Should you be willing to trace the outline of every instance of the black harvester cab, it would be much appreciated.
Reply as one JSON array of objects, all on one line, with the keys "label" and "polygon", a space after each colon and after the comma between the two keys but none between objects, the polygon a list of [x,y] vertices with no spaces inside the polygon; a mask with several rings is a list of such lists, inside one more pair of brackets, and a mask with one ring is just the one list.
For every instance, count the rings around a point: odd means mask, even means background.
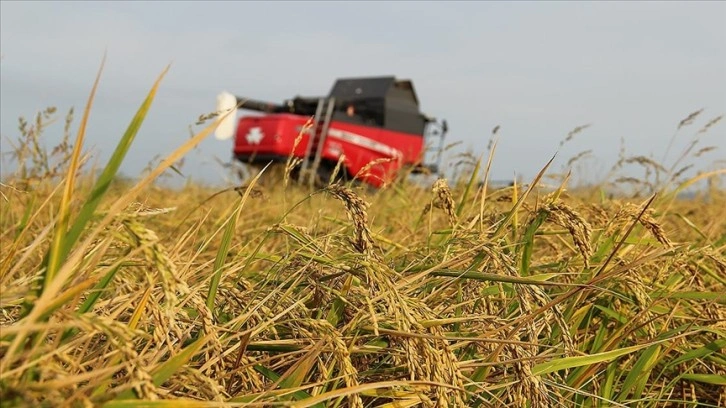
[{"label": "black harvester cab", "polygon": [[[412,80],[398,80],[393,76],[345,78],[336,81],[327,98],[334,98],[336,107],[332,120],[348,123],[381,128],[392,131],[421,136],[425,138],[425,149],[429,152],[433,151],[437,157],[436,164],[421,165],[413,170],[419,173],[425,169],[434,173],[439,171],[443,141],[448,130],[448,126],[446,122],[437,123],[435,118],[430,117],[421,112],[418,98]],[[304,105],[308,110],[308,114],[314,114],[318,98],[301,98],[297,105]],[[436,146],[427,146],[433,143],[435,138],[439,138]],[[353,116],[348,114],[348,107],[352,107]]]},{"label": "black harvester cab", "polygon": [[[341,79],[337,80],[327,97],[328,99],[335,98],[335,108],[332,120],[382,128],[399,132],[423,136],[427,123],[434,121],[419,111],[419,102],[411,81],[407,80],[397,80],[394,76],[380,77]],[[245,101],[241,108],[268,113],[291,113],[309,116],[314,116],[320,100],[325,97],[298,97],[286,101],[281,105],[238,97],[238,101]],[[351,117],[347,113],[347,108],[353,106],[355,114]]]},{"label": "black harvester cab", "polygon": [[[334,120],[382,128],[396,132],[424,136],[426,124],[432,120],[420,112],[418,99],[411,81],[405,80],[397,80],[393,77],[376,77],[370,78],[338,79],[329,93],[329,97],[334,97],[342,109],[335,111]],[[352,107],[356,115],[348,116],[347,107]]]}]

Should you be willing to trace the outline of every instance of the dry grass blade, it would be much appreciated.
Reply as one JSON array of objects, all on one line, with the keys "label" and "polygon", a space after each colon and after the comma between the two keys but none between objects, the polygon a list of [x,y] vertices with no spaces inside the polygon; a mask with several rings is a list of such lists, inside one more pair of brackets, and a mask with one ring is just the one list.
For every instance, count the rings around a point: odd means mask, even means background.
[{"label": "dry grass blade", "polygon": [[264,172],[270,166],[266,166],[250,183],[245,190],[239,202],[233,212],[225,223],[226,225],[220,246],[215,259],[213,275],[210,284],[206,305],[210,312],[213,313],[215,309],[215,300],[223,269],[231,242],[232,236],[234,232],[243,207],[258,181]]},{"label": "dry grass blade", "polygon": [[565,139],[564,139],[560,142],[560,146],[562,146],[566,143],[572,140],[575,136],[591,126],[591,124],[586,124],[588,125],[584,125],[578,126],[568,133],[568,134]]},{"label": "dry grass blade", "polygon": [[521,207],[531,192],[536,186],[542,178],[549,167],[554,160],[556,156],[555,154],[547,163],[538,173],[519,199],[516,202],[512,209],[508,212],[506,216],[500,223],[493,235],[493,237],[498,237],[504,230],[508,225],[511,220],[515,217],[517,212]]},{"label": "dry grass blade", "polygon": [[51,249],[50,250],[46,270],[43,277],[42,290],[46,289],[48,285],[52,282],[63,260],[63,256],[62,252],[65,245],[66,235],[71,211],[70,207],[75,185],[79,164],[82,149],[88,120],[105,62],[106,57],[104,56],[87,102],[75,142],[71,159],[66,178],[59,211],[58,223],[55,230]]},{"label": "dry grass blade", "polygon": [[690,114],[685,118],[679,122],[677,129],[681,129],[682,127],[687,126],[693,123],[693,122],[704,110],[705,109],[700,109],[696,111],[695,111]]},{"label": "dry grass blade", "polygon": [[354,387],[349,387],[340,389],[322,394],[309,399],[291,404],[290,407],[301,408],[305,408],[310,407],[316,404],[328,401],[353,394],[359,394],[368,391],[385,389],[402,387],[407,388],[434,387],[443,387],[451,389],[455,388],[447,384],[425,381],[385,381],[381,382],[365,384]]},{"label": "dry grass blade", "polygon": [[[497,139],[493,139],[489,150],[489,154],[485,171],[483,185],[481,189],[482,193],[481,194],[479,213],[478,215],[480,232],[483,232],[484,228],[483,226],[484,220],[484,208],[487,197],[487,192],[489,184],[489,180],[491,168],[498,141]],[[498,126],[494,131],[495,135],[498,128]]]},{"label": "dry grass blade", "polygon": [[593,355],[570,357],[554,360],[539,364],[534,367],[532,374],[537,376],[558,371],[581,366],[592,365],[613,360],[618,357],[633,353],[655,345],[670,341],[670,339],[657,342],[644,344],[610,351]]},{"label": "dry grass blade", "polygon": [[714,118],[705,124],[698,132],[698,134],[703,134],[705,133],[712,127],[722,120],[723,116],[724,115],[721,115]]}]

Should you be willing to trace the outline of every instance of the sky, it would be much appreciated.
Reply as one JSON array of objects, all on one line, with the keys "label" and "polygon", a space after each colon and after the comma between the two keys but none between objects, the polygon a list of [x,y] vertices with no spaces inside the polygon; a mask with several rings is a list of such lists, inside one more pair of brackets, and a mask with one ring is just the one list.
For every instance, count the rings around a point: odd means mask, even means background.
[{"label": "sky", "polygon": [[[413,80],[424,113],[447,120],[450,128],[446,143],[460,143],[448,153],[448,165],[456,161],[454,155],[467,150],[477,155],[485,153],[493,127],[501,127],[491,172],[492,180],[530,179],[556,154],[552,172],[565,171],[568,159],[585,150],[592,150],[590,158],[572,169],[574,179],[600,179],[617,160],[622,140],[627,154],[651,157],[660,163],[672,137],[676,140],[664,163],[671,164],[704,123],[726,112],[726,2],[589,2],[416,2],[412,1],[318,2],[170,2],[10,2],[0,2],[0,148],[5,156],[18,134],[18,116],[29,118],[50,105],[58,108],[60,122],[45,132],[47,146],[54,147],[63,134],[62,116],[74,106],[77,126],[104,53],[107,59],[87,129],[86,143],[103,165],[159,74],[171,63],[150,112],[120,171],[134,177],[158,155],[164,156],[186,141],[199,115],[214,111],[217,93],[223,91],[278,103],[297,95],[325,95],[338,77],[390,75]],[[214,184],[224,182],[229,173],[216,161],[230,162],[233,141],[209,138],[188,155],[182,170],[183,176]],[[726,157],[726,127],[722,121],[701,137],[702,146],[717,146],[695,163],[694,172]],[[698,109],[704,109],[693,125],[675,134],[679,121]],[[560,143],[571,130],[582,125],[591,125],[561,147]],[[3,174],[11,165],[3,156]],[[643,170],[633,168],[636,178]]]}]

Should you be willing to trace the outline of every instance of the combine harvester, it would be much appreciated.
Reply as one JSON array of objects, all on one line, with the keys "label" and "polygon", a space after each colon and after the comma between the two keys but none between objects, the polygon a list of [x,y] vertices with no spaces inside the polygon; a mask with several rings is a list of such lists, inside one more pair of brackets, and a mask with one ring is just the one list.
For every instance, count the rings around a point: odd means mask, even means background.
[{"label": "combine harvester", "polygon": [[[418,99],[412,81],[388,77],[338,79],[328,95],[323,97],[296,97],[278,105],[249,99],[223,92],[217,98],[217,112],[221,115],[234,110],[216,129],[215,134],[220,141],[235,138],[233,153],[236,160],[259,170],[271,163],[285,165],[291,156],[300,162],[291,172],[292,178],[309,185],[327,183],[340,159],[343,163],[338,175],[345,180],[358,180],[377,189],[394,180],[401,172],[438,174],[444,138],[448,129],[445,121],[440,122],[420,112]],[[238,121],[236,109],[260,111],[261,115],[242,116]],[[437,158],[435,164],[426,164],[425,157],[433,151]],[[302,134],[301,138],[296,146],[296,139]],[[436,137],[439,143],[432,143]]]}]

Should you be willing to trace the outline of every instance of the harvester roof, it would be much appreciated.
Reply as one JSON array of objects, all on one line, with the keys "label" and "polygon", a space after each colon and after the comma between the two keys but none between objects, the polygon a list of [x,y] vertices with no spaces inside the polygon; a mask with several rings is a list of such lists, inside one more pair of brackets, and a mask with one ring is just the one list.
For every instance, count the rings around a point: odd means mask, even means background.
[{"label": "harvester roof", "polygon": [[329,96],[334,97],[339,100],[350,101],[365,99],[385,99],[398,89],[400,94],[403,94],[398,96],[405,96],[418,106],[418,99],[411,80],[398,80],[393,76],[383,76],[381,77],[347,78],[343,79],[338,79],[331,90]]},{"label": "harvester roof", "polygon": [[338,79],[329,93],[329,97],[335,97],[337,105],[350,105],[354,107],[356,113],[355,117],[348,116],[342,111],[336,113],[335,120],[354,123],[359,122],[392,130],[422,135],[425,127],[425,117],[420,113],[418,99],[411,80],[400,80],[392,76],[381,76],[379,77],[348,78]]}]

